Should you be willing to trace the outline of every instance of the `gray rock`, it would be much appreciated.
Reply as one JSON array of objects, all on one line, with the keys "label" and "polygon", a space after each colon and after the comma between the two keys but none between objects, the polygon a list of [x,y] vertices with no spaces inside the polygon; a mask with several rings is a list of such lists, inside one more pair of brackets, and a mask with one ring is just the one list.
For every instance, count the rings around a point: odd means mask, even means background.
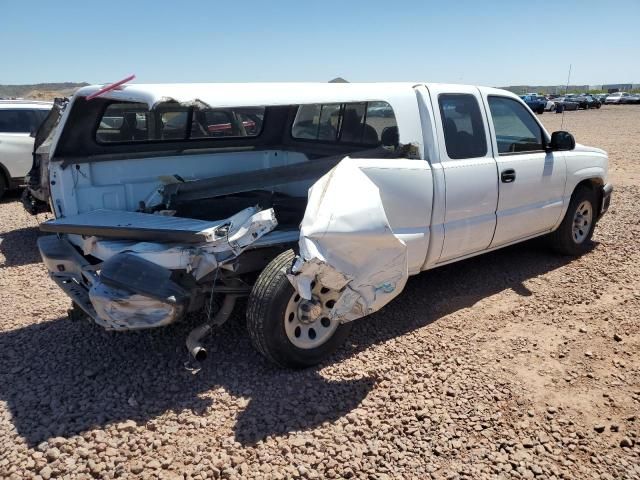
[{"label": "gray rock", "polygon": [[633,440],[628,437],[625,437],[621,439],[620,443],[620,447],[624,447],[631,448],[634,444]]},{"label": "gray rock", "polygon": [[38,471],[41,477],[45,480],[47,480],[51,478],[52,474],[52,468],[48,465],[46,465]]},{"label": "gray rock", "polygon": [[134,432],[136,429],[137,425],[135,421],[131,420],[127,420],[127,421],[121,423],[117,425],[117,430],[119,431],[130,432]]},{"label": "gray rock", "polygon": [[50,462],[52,462],[60,458],[61,453],[59,449],[57,447],[53,447],[46,450],[45,455],[46,459]]}]

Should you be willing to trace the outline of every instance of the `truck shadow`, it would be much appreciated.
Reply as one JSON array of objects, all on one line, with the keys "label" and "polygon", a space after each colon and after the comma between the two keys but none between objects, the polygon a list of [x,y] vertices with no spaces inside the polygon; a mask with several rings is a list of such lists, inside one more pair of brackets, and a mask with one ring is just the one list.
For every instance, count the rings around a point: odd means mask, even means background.
[{"label": "truck shadow", "polygon": [[37,239],[40,234],[38,227],[27,227],[0,234],[0,252],[4,257],[4,262],[0,263],[0,268],[18,266],[40,262],[41,258],[36,245]]},{"label": "truck shadow", "polygon": [[[55,436],[68,437],[88,430],[131,419],[143,424],[169,412],[191,411],[208,419],[208,423],[222,424],[235,420],[235,440],[247,446],[270,436],[309,429],[326,422],[333,422],[358,406],[375,385],[376,378],[363,376],[336,381],[325,378],[317,368],[293,372],[272,367],[252,349],[240,321],[230,322],[206,342],[211,355],[196,375],[183,368],[187,357],[183,342],[193,321],[154,331],[110,334],[87,322],[59,318],[0,333],[0,397],[8,406],[16,431],[31,446]],[[472,305],[482,298],[510,288],[522,295],[530,294],[522,281],[566,265],[570,259],[553,255],[529,243],[428,272],[411,279],[402,295],[380,312],[354,325],[350,342],[327,362],[334,363],[342,361],[373,345],[428,325],[445,315]],[[229,395],[211,395],[211,391],[221,388]]]}]

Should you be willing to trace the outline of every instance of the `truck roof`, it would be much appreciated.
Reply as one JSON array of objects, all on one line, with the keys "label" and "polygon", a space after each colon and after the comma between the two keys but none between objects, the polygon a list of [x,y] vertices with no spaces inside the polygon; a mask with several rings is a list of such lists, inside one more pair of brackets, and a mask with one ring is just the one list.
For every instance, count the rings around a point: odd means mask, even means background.
[{"label": "truck roof", "polygon": [[[364,101],[383,100],[393,103],[392,99],[406,98],[409,93],[413,94],[413,88],[418,85],[437,85],[423,82],[395,82],[391,83],[193,83],[171,84],[129,84],[103,94],[99,97],[114,100],[145,103],[151,108],[162,102],[173,101],[183,104],[201,102],[212,107],[265,106]],[[94,85],[81,88],[76,92],[75,97],[85,97],[100,90],[105,85]],[[455,92],[461,85],[450,85],[451,91]]]},{"label": "truck roof", "polygon": [[53,106],[53,102],[19,99],[21,100],[0,100],[0,109],[51,109]]}]

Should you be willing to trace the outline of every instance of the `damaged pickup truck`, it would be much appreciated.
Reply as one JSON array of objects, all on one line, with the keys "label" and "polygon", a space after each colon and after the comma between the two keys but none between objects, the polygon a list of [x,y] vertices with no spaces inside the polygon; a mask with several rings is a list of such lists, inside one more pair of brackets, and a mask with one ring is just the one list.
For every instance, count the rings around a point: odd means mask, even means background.
[{"label": "damaged pickup truck", "polygon": [[612,187],[607,182],[608,159],[605,151],[576,144],[570,132],[548,133],[519,97],[506,91],[483,87],[416,83],[392,84],[222,84],[130,85],[104,92],[100,86],[86,87],[52,113],[58,120],[45,122],[45,131],[39,132],[29,185],[37,198],[45,198],[56,218],[41,224],[40,252],[53,280],[72,298],[74,307],[106,329],[128,330],[158,327],[179,321],[189,313],[203,311],[204,322],[187,339],[187,349],[198,361],[206,358],[205,334],[228,319],[239,297],[247,297],[246,328],[256,349],[271,361],[286,367],[304,367],[320,363],[346,339],[353,321],[378,310],[402,292],[409,275],[545,234],[558,252],[575,255],[585,252],[599,217],[608,209]]}]

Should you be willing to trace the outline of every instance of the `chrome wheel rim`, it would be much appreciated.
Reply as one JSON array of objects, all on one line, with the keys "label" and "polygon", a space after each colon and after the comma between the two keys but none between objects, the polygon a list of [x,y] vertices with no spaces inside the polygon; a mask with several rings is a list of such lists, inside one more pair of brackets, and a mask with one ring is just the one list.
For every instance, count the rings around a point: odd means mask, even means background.
[{"label": "chrome wheel rim", "polygon": [[328,341],[339,326],[339,321],[330,318],[330,311],[340,296],[339,292],[323,287],[317,282],[312,282],[312,300],[304,300],[296,291],[292,296],[287,305],[284,317],[285,332],[290,342],[295,346],[301,349],[311,349],[319,347]]},{"label": "chrome wheel rim", "polygon": [[590,231],[593,220],[593,211],[591,203],[588,201],[584,201],[579,204],[574,215],[572,231],[572,235],[573,241],[577,244],[582,243],[587,237]]}]

